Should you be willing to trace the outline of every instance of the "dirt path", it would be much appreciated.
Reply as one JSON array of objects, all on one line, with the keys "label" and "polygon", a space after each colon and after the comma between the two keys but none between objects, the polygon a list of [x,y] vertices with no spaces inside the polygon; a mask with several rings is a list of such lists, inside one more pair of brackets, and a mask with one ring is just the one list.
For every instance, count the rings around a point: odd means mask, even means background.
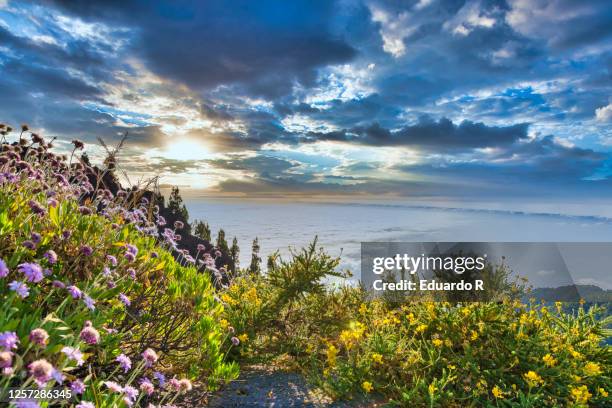
[{"label": "dirt path", "polygon": [[361,403],[333,402],[329,399],[316,394],[300,374],[282,371],[263,366],[242,367],[240,377],[218,393],[209,398],[209,407],[218,408],[259,407],[273,408],[298,407],[321,408],[341,408],[372,407],[376,405],[369,403]]}]

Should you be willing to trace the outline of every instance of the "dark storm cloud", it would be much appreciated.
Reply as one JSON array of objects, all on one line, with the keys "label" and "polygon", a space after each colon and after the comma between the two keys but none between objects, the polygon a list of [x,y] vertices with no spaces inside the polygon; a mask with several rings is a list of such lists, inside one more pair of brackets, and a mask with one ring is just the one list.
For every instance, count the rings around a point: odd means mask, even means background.
[{"label": "dark storm cloud", "polygon": [[290,92],[296,80],[307,85],[315,80],[314,69],[324,65],[349,61],[357,52],[341,38],[331,35],[329,21],[334,10],[334,4],[328,1],[254,2],[246,0],[228,4],[223,1],[138,2],[134,1],[106,2],[55,2],[67,10],[86,19],[102,21],[108,24],[119,23],[137,27],[137,35],[134,52],[141,54],[150,68],[160,75],[185,83],[194,88],[209,88],[220,84],[239,83],[251,94],[278,97]]},{"label": "dark storm cloud", "polygon": [[325,133],[312,133],[308,140],[312,142],[323,140],[350,142],[373,146],[408,146],[432,150],[460,150],[490,147],[495,147],[508,145],[520,140],[527,138],[528,124],[518,124],[504,127],[488,126],[482,123],[476,123],[466,120],[457,125],[445,118],[435,121],[424,117],[417,124],[394,131],[386,129],[375,123],[366,127],[356,127],[349,130]]},{"label": "dark storm cloud", "polygon": [[557,143],[552,136],[547,136],[540,139],[531,140],[527,142],[518,142],[502,150],[486,160],[474,160],[468,163],[442,161],[435,163],[412,165],[399,165],[395,168],[412,174],[435,175],[454,178],[458,180],[485,180],[508,183],[516,185],[535,182],[548,184],[553,183],[566,183],[573,186],[582,182],[610,159],[610,155],[589,149],[566,146]]}]

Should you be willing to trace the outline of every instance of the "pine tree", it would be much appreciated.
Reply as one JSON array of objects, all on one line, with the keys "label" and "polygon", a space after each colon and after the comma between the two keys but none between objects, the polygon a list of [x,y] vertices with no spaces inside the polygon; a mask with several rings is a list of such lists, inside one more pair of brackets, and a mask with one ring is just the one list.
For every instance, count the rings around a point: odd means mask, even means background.
[{"label": "pine tree", "polygon": [[205,222],[196,219],[195,224],[195,228],[194,235],[206,241],[210,242],[212,241],[211,236],[211,232],[209,224]]},{"label": "pine tree", "polygon": [[240,250],[238,244],[237,237],[233,237],[232,245],[230,249],[230,254],[232,261],[232,272],[236,272],[239,266],[239,254]]},{"label": "pine tree", "polygon": [[220,229],[218,233],[216,246],[224,255],[228,254],[229,250],[227,242],[225,238],[225,233],[223,229]]},{"label": "pine tree", "polygon": [[261,270],[261,259],[259,255],[260,247],[258,242],[258,238],[256,237],[253,242],[252,247],[252,252],[251,263],[249,267],[249,271],[253,274],[260,274]]},{"label": "pine tree", "polygon": [[185,223],[185,231],[188,232],[190,231],[190,227],[188,223],[189,219],[189,214],[180,194],[179,189],[176,185],[172,189],[168,202],[168,208],[171,214],[176,216]]}]

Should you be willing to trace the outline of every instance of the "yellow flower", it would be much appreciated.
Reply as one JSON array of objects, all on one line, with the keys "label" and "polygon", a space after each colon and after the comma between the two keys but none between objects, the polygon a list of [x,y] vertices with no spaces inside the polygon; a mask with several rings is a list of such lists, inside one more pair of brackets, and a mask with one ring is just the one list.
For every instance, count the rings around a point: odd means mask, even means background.
[{"label": "yellow flower", "polygon": [[221,295],[221,300],[229,305],[235,305],[237,302],[230,296],[226,293],[225,293]]},{"label": "yellow flower", "polygon": [[606,398],[607,398],[609,394],[608,393],[606,390],[600,387],[599,389],[598,387],[598,394],[603,397]]},{"label": "yellow flower", "polygon": [[601,367],[597,363],[589,362],[587,363],[586,363],[583,370],[586,376],[594,376],[598,375],[602,373]]},{"label": "yellow flower", "polygon": [[365,315],[367,312],[367,305],[365,303],[361,303],[359,310],[359,312],[361,315]]},{"label": "yellow flower", "polygon": [[446,367],[450,370],[452,370],[456,369],[456,366],[452,364],[450,364]]},{"label": "yellow flower", "polygon": [[528,372],[524,374],[524,377],[529,386],[539,386],[539,385],[544,383],[542,377],[538,375],[535,371],[528,371]]},{"label": "yellow flower", "polygon": [[240,341],[240,342],[244,343],[249,339],[248,334],[244,333],[242,334],[238,336],[237,336]]},{"label": "yellow flower", "polygon": [[473,331],[472,329],[470,339],[473,341],[477,339],[478,339],[478,331],[477,333],[474,329]]},{"label": "yellow flower", "polygon": [[557,362],[551,355],[552,354],[546,354],[542,359],[546,366],[551,367],[555,366]]},{"label": "yellow flower", "polygon": [[365,381],[362,384],[362,389],[366,392],[368,393],[372,391],[373,387],[371,382]]},{"label": "yellow flower", "polygon": [[572,397],[572,398],[576,403],[577,404],[585,405],[588,401],[592,396],[592,395],[588,390],[587,385],[583,385],[579,387],[573,387],[570,389],[570,393]]},{"label": "yellow flower", "polygon": [[437,339],[433,339],[432,342],[435,347],[440,347],[443,343],[443,341],[439,339],[435,338]]},{"label": "yellow flower", "polygon": [[420,325],[416,327],[418,328],[415,329],[415,333],[420,334],[418,333],[422,333],[427,329],[427,325],[423,324]]},{"label": "yellow flower", "polygon": [[504,393],[501,389],[501,388],[496,385],[496,386],[493,387],[492,392],[493,396],[497,399],[503,398],[504,394]]},{"label": "yellow flower", "polygon": [[221,328],[225,329],[229,327],[229,323],[226,319],[222,319],[221,318],[220,323]]},{"label": "yellow flower", "polygon": [[329,365],[333,367],[336,363],[336,357],[338,353],[338,349],[333,345],[329,345],[329,346],[326,353],[327,355],[327,360]]},{"label": "yellow flower", "polygon": [[412,312],[407,315],[407,318],[409,322],[409,324],[414,324],[414,323],[416,320],[414,313],[413,314]]},{"label": "yellow flower", "polygon": [[428,387],[428,391],[430,395],[434,395],[437,390],[437,386],[433,383],[431,383]]},{"label": "yellow flower", "polygon": [[373,353],[372,356],[371,355],[373,361],[379,364],[382,364],[383,362],[383,356],[381,354],[377,353]]}]

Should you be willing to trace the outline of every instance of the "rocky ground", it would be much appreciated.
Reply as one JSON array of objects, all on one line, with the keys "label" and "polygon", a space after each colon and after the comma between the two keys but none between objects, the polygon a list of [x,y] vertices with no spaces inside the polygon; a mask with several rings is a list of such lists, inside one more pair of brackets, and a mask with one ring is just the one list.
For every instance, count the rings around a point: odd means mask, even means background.
[{"label": "rocky ground", "polygon": [[202,395],[197,392],[191,393],[190,399],[181,401],[181,407],[243,408],[255,407],[276,408],[302,407],[315,408],[372,408],[380,406],[372,402],[363,401],[335,402],[324,396],[308,385],[302,375],[264,366],[243,367],[239,378],[218,392],[212,395]]}]

